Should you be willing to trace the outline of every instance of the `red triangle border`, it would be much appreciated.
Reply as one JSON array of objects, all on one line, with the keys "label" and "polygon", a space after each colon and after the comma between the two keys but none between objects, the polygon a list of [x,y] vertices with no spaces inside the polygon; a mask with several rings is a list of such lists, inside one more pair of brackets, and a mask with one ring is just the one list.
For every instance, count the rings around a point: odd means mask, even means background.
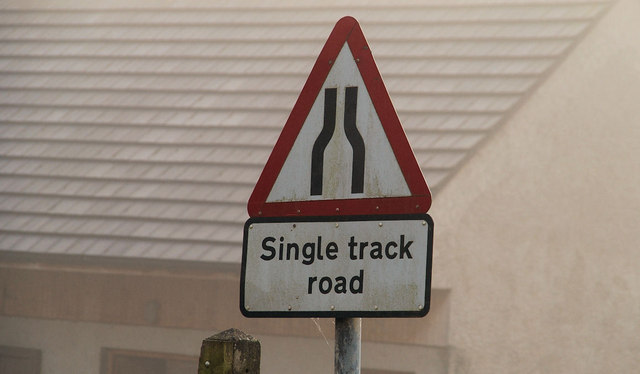
[{"label": "red triangle border", "polygon": [[[318,57],[267,162],[248,202],[248,212],[250,217],[365,215],[426,213],[431,205],[431,194],[410,146],[374,60],[373,56],[358,22],[352,17],[344,17],[337,22]],[[265,202],[306,119],[345,41],[350,48],[375,109],[411,193],[409,197],[392,197],[275,202]]]}]

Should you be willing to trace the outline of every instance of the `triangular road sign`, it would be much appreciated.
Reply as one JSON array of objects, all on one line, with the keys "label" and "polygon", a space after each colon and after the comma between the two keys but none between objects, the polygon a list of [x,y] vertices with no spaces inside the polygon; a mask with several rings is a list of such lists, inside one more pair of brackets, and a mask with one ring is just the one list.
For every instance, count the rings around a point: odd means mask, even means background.
[{"label": "triangular road sign", "polygon": [[338,21],[323,48],[269,158],[248,202],[248,212],[251,217],[364,215],[426,213],[431,204],[430,192],[408,142],[359,24],[353,17],[345,17]]}]

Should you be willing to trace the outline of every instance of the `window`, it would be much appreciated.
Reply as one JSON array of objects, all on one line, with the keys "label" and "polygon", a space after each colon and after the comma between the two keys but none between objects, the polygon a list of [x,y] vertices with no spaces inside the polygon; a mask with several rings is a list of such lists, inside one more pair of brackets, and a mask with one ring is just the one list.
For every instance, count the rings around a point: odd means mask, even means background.
[{"label": "window", "polygon": [[191,374],[197,372],[198,364],[198,357],[158,353],[133,351],[114,349],[103,349],[102,358],[102,369],[101,374]]},{"label": "window", "polygon": [[0,373],[25,374],[40,374],[41,368],[41,350],[14,347],[4,346],[0,346]]},{"label": "window", "polygon": [[370,369],[363,368],[362,370],[362,374],[414,374],[413,372],[399,371],[388,370]]}]

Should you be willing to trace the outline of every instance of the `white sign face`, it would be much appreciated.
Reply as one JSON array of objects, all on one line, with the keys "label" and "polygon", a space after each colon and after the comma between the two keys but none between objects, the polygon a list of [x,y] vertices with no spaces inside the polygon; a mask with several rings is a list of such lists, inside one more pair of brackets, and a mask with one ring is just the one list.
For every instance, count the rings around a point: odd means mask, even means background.
[{"label": "white sign face", "polygon": [[433,223],[428,214],[367,217],[337,217],[332,222],[326,217],[274,218],[252,218],[245,224],[241,295],[241,310],[246,317],[293,317],[312,316],[335,317],[343,316],[358,317],[382,317],[425,316],[429,309]]},{"label": "white sign face", "polygon": [[293,145],[266,201],[269,202],[391,197],[402,197],[412,195],[410,191],[349,47],[346,42],[339,53]]}]

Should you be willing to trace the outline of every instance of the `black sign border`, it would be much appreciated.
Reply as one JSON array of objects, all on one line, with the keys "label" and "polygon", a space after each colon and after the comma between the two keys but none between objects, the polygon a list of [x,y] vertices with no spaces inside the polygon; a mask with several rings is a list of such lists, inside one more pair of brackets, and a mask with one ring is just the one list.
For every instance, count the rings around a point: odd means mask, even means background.
[{"label": "black sign border", "polygon": [[[335,216],[319,216],[303,217],[299,216],[285,217],[253,217],[246,221],[244,226],[240,288],[240,309],[243,316],[250,318],[306,318],[310,317],[333,318],[392,318],[425,317],[429,311],[431,291],[433,238],[434,232],[434,224],[430,215],[424,213],[422,214],[376,215]],[[253,311],[245,309],[245,288],[248,232],[250,224],[256,223],[334,222],[357,221],[376,221],[379,220],[385,221],[398,220],[425,220],[428,226],[425,298],[424,308],[420,310],[402,311]]]}]

